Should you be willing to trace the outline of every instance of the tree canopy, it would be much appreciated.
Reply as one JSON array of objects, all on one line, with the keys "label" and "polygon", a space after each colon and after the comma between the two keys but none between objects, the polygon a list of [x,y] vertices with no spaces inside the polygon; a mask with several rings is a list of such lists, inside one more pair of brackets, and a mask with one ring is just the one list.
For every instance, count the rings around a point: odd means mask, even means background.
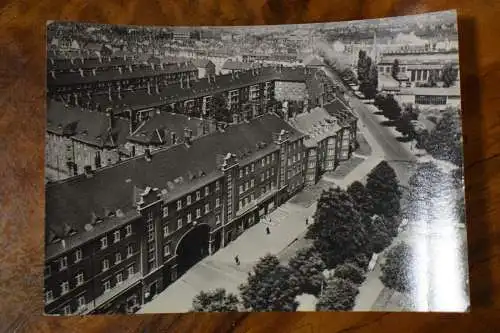
[{"label": "tree canopy", "polygon": [[400,71],[399,60],[397,59],[395,59],[392,65],[391,70],[391,74],[393,78],[397,80],[397,76]]},{"label": "tree canopy", "polygon": [[387,253],[385,261],[382,265],[381,270],[382,271],[381,280],[384,285],[389,288],[401,292],[409,292],[412,288],[412,269],[414,265],[414,256],[410,247],[407,243],[401,242],[390,249]]},{"label": "tree canopy", "polygon": [[441,79],[445,87],[449,87],[453,85],[457,79],[458,77],[458,70],[453,65],[448,63],[443,67]]},{"label": "tree canopy", "polygon": [[323,272],[326,268],[326,266],[318,252],[312,247],[299,250],[289,261],[289,267],[292,269],[293,273],[298,279],[302,292],[318,295],[320,291],[322,283],[324,282]]},{"label": "tree canopy", "polygon": [[383,114],[385,116],[390,120],[396,121],[400,119],[402,112],[401,108],[397,102],[392,95],[381,94],[377,94],[374,100],[374,104]]},{"label": "tree canopy", "polygon": [[395,233],[395,226],[393,225],[394,221],[387,221],[384,217],[376,215],[371,216],[366,216],[364,219],[364,224],[367,231],[370,236],[370,240],[369,245],[367,248],[367,254],[371,255],[374,253],[378,253],[382,252],[385,248],[389,246]]},{"label": "tree canopy", "polygon": [[228,122],[228,123],[232,121],[231,116],[231,112],[228,108],[225,97],[221,94],[220,93],[213,96],[211,101],[212,103],[212,115],[215,120],[223,122]]},{"label": "tree canopy", "polygon": [[351,257],[363,252],[368,242],[368,236],[363,226],[360,222],[361,216],[355,204],[350,196],[346,191],[339,188],[332,188],[323,192],[318,202],[315,217],[315,223],[309,226],[306,237],[314,240],[314,246],[320,253],[327,267],[331,268]]},{"label": "tree canopy", "polygon": [[402,194],[399,188],[399,182],[396,174],[394,170],[386,161],[382,161],[369,173],[367,178],[366,187],[373,199],[374,208],[373,212],[378,215],[389,217],[394,217],[400,213],[400,201]]},{"label": "tree canopy", "polygon": [[334,277],[328,281],[327,285],[324,291],[321,296],[320,296],[316,305],[316,311],[347,311],[352,310],[355,304],[355,299],[359,292],[357,288],[351,281]]},{"label": "tree canopy", "polygon": [[238,311],[238,306],[239,302],[237,296],[231,293],[227,293],[225,289],[220,288],[207,292],[203,291],[194,297],[192,306],[192,310],[196,312],[229,312]]},{"label": "tree canopy", "polygon": [[368,191],[364,185],[359,181],[354,181],[347,189],[347,193],[349,194],[361,213],[366,214],[371,216],[373,213],[373,199]]},{"label": "tree canopy", "polygon": [[295,299],[300,291],[300,284],[297,278],[293,274],[291,269],[280,264],[276,256],[268,254],[259,260],[248,277],[247,282],[239,286],[241,300],[244,307],[249,310],[254,311],[295,311],[298,305]]},{"label": "tree canopy", "polygon": [[362,269],[351,263],[345,263],[336,267],[334,273],[334,277],[347,280],[352,282],[354,284],[358,285],[362,283],[365,279],[364,272]]}]

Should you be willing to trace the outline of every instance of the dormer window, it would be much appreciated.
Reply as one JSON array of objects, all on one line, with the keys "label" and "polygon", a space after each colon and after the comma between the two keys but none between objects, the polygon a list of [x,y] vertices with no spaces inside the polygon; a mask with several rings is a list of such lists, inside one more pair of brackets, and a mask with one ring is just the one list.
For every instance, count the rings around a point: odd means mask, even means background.
[{"label": "dormer window", "polygon": [[61,257],[59,261],[59,270],[61,271],[67,268],[68,264],[67,263],[67,257],[65,256],[63,257]]}]

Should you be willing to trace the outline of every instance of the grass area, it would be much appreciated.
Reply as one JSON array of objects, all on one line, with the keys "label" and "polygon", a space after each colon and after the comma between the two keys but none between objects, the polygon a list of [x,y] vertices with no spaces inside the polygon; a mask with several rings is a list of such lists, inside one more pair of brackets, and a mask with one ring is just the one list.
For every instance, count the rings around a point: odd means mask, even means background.
[{"label": "grass area", "polygon": [[327,176],[338,179],[341,179],[348,175],[350,171],[351,171],[364,161],[365,159],[359,157],[353,156],[348,160],[340,163],[338,167],[333,171],[329,172],[326,173]]},{"label": "grass area", "polygon": [[358,149],[354,152],[356,153],[365,156],[370,156],[372,152],[371,146],[370,145],[362,133],[357,133],[357,138],[359,145]]}]

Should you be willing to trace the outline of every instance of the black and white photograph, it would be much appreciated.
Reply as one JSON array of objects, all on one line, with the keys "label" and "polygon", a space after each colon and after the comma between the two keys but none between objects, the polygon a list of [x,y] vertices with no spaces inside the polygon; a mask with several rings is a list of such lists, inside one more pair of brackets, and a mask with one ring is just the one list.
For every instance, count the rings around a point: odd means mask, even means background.
[{"label": "black and white photograph", "polygon": [[45,236],[44,307],[46,315],[136,314],[157,313],[212,312],[376,311],[469,312],[468,266],[463,169],[463,150],[457,16],[454,10],[417,15],[346,22],[258,26],[191,27],[131,26],[59,21],[47,23],[45,170]]}]

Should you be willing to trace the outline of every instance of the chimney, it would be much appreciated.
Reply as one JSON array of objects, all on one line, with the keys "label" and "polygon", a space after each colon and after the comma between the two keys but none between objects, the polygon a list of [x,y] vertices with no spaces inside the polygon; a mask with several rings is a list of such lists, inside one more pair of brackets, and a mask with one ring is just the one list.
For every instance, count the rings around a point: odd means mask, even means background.
[{"label": "chimney", "polygon": [[160,94],[159,85],[157,81],[155,83],[155,88],[156,94]]},{"label": "chimney", "polygon": [[108,118],[108,127],[109,129],[113,129],[114,127],[114,121],[115,121],[113,112],[111,108],[107,108],[106,113],[106,114]]},{"label": "chimney", "polygon": [[102,63],[102,58],[100,54],[100,53],[97,54],[99,62],[100,63]]},{"label": "chimney", "polygon": [[83,77],[84,77],[84,74],[83,69],[79,68],[80,76]]},{"label": "chimney", "polygon": [[173,132],[171,133],[171,137],[172,145],[178,144],[177,143],[177,136],[175,132]]},{"label": "chimney", "polygon": [[154,63],[150,63],[151,69],[154,70],[155,68]]},{"label": "chimney", "polygon": [[94,67],[92,70],[92,75],[95,76],[96,76],[96,70]]},{"label": "chimney", "polygon": [[56,75],[54,70],[51,70],[50,72],[53,79],[56,79]]},{"label": "chimney", "polygon": [[118,67],[119,73],[122,74],[123,72],[123,71],[122,67]]},{"label": "chimney", "polygon": [[75,58],[71,57],[70,61],[73,66],[74,64],[74,59]]},{"label": "chimney", "polygon": [[186,88],[188,88],[189,90],[190,86],[190,79],[189,74],[186,79]]},{"label": "chimney", "polygon": [[185,88],[184,87],[183,77],[181,75],[180,80],[181,89]]},{"label": "chimney", "polygon": [[231,72],[232,80],[236,79],[235,78],[235,73],[233,69]]},{"label": "chimney", "polygon": [[129,65],[128,68],[129,68],[129,72],[132,72],[132,65]]},{"label": "chimney", "polygon": [[61,244],[64,250],[66,247],[66,243],[64,239],[62,239],[61,242]]},{"label": "chimney", "polygon": [[90,165],[86,165],[85,167],[84,165],[84,174],[86,178],[92,178],[93,176],[93,171]]},{"label": "chimney", "polygon": [[112,101],[111,88],[112,87],[108,87],[108,100],[111,101]]},{"label": "chimney", "polygon": [[78,95],[77,93],[74,93],[74,97],[75,105],[78,106],[79,106],[79,102]]},{"label": "chimney", "polygon": [[122,97],[121,90],[121,85],[118,85],[117,90],[118,88],[118,97],[121,101]]},{"label": "chimney", "polygon": [[145,151],[145,160],[149,162],[152,160],[152,156],[149,148],[146,148]]},{"label": "chimney", "polygon": [[151,95],[151,85],[149,81],[147,83],[147,89],[148,95]]}]

